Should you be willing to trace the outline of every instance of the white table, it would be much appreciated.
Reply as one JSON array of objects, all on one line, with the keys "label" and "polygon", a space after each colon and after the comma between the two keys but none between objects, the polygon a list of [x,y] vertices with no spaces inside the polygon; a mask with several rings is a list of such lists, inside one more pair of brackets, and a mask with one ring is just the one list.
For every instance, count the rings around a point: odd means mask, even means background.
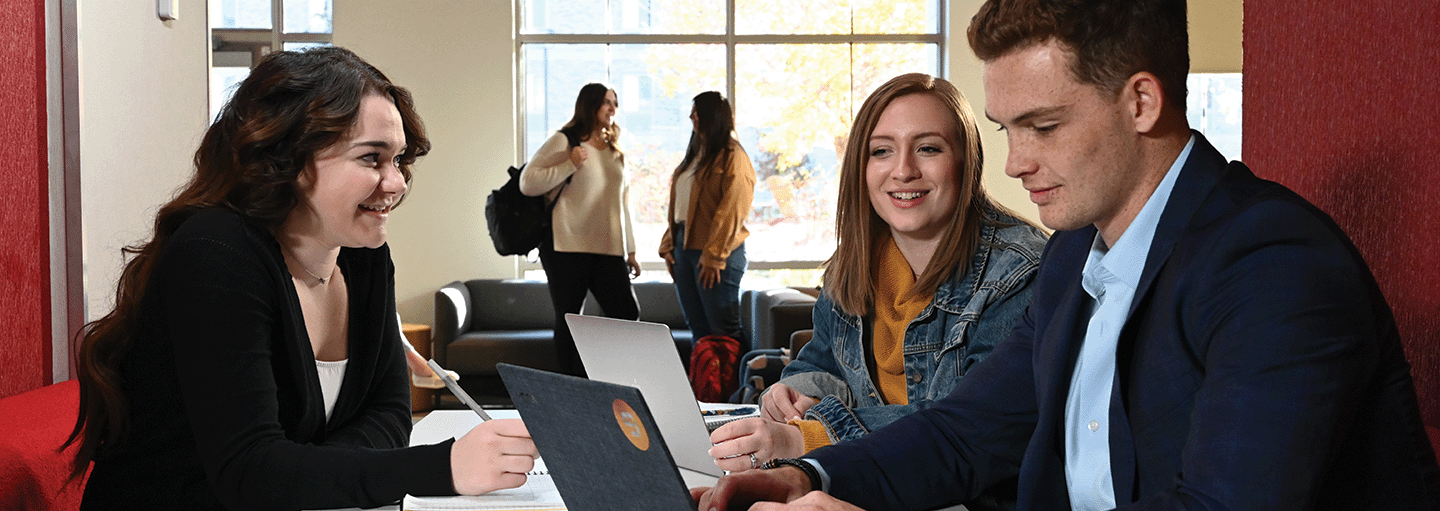
[{"label": "white table", "polygon": [[[413,426],[410,442],[410,446],[433,444],[460,437],[482,421],[472,410],[465,410],[436,410],[431,412]],[[683,468],[679,468],[687,487],[713,486],[717,479],[712,476]],[[520,418],[518,411],[513,409],[486,410],[494,419],[507,419]],[[363,509],[374,511],[400,511],[400,504]],[[360,507],[333,511],[362,511]]]},{"label": "white table", "polygon": [[[468,410],[435,410],[415,424],[411,436],[410,445],[424,445],[442,442],[462,435],[481,422],[479,416]],[[716,477],[683,468],[679,468],[687,487],[710,486],[715,485]],[[518,411],[513,409],[486,410],[494,419],[520,418]],[[400,506],[397,504],[375,508],[365,508],[371,510],[400,511]],[[965,511],[964,506],[957,505],[945,508],[939,511]],[[361,511],[358,507],[341,511]]]}]

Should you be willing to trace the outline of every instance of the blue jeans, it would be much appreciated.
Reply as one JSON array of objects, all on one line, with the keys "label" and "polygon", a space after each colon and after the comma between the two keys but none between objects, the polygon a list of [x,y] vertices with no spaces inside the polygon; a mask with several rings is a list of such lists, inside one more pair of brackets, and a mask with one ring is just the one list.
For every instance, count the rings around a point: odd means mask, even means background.
[{"label": "blue jeans", "polygon": [[740,325],[739,304],[740,282],[748,263],[743,243],[731,252],[726,261],[726,268],[720,272],[720,280],[708,289],[702,287],[699,282],[699,264],[702,251],[684,249],[684,224],[673,227],[672,231],[674,264],[672,272],[679,301],[687,323],[696,340],[708,335],[725,335],[740,341],[742,354],[749,350],[749,344]]}]

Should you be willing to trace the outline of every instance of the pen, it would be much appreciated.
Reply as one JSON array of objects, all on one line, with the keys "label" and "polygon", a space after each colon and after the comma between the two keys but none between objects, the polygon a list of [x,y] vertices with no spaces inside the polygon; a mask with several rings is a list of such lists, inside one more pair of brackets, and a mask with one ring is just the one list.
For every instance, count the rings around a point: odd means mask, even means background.
[{"label": "pen", "polygon": [[483,410],[481,406],[477,403],[461,388],[456,380],[450,377],[448,373],[433,359],[429,359],[426,364],[443,380],[447,388],[458,398],[478,415],[484,421],[492,420],[490,415]]}]

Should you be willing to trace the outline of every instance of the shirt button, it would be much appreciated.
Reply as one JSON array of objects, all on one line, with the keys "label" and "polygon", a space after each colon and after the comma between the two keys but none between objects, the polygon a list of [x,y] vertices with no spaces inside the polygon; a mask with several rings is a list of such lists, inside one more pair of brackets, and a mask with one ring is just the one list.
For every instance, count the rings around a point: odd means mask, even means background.
[{"label": "shirt button", "polygon": [[923,379],[923,374],[917,373],[911,375],[911,381],[914,383],[920,383]]},{"label": "shirt button", "polygon": [[1098,431],[1099,427],[1099,423],[1096,421],[1091,421],[1088,425],[1089,429],[1093,432]]}]

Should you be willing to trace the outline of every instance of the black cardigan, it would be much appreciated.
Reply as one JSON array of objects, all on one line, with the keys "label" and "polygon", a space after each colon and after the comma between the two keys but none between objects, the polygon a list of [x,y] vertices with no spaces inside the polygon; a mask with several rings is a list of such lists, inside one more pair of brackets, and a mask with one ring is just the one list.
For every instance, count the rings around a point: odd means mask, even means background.
[{"label": "black cardigan", "polygon": [[281,509],[370,507],[392,503],[406,495],[453,495],[449,459],[451,442],[407,448],[411,424],[408,377],[394,300],[393,266],[388,249],[342,249],[338,261],[349,288],[349,363],[329,424],[325,418],[317,371],[293,282],[274,236],[227,209],[209,209],[194,214],[175,232],[160,256],[141,306],[140,333],[120,369],[130,420],[124,441],[101,454],[88,481],[82,509]]}]

